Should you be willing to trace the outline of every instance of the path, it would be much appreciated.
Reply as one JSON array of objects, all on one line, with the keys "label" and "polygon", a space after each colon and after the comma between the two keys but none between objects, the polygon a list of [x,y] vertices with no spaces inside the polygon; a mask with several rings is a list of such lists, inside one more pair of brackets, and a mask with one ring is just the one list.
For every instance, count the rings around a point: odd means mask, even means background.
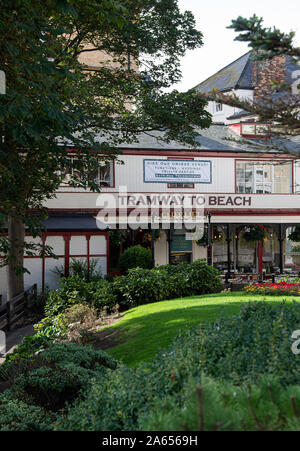
[{"label": "path", "polygon": [[[27,325],[27,326],[20,328],[17,329],[6,333],[6,354],[13,352],[14,348],[19,344],[22,342],[23,338],[27,335],[33,335],[35,332],[33,328],[33,325]],[[6,359],[1,355],[0,360],[0,365]]]}]

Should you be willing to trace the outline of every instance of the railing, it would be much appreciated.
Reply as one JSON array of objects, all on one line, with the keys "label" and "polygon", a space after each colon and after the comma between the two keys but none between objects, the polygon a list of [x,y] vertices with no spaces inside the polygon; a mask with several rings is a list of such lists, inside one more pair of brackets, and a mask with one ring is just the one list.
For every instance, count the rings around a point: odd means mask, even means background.
[{"label": "railing", "polygon": [[8,302],[1,308],[0,306],[0,330],[5,328],[8,332],[13,324],[14,324],[24,316],[25,312],[25,307],[28,302],[32,299],[36,297],[37,293],[37,285],[35,284],[29,289],[20,294],[13,298]]}]

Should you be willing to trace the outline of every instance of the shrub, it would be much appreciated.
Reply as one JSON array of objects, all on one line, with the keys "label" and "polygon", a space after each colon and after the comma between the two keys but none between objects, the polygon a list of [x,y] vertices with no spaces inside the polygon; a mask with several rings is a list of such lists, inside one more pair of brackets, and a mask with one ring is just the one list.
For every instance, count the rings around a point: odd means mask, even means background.
[{"label": "shrub", "polygon": [[51,415],[41,407],[30,405],[9,395],[9,392],[4,394],[0,394],[0,431],[43,431],[52,429],[51,425],[55,419],[55,415]]},{"label": "shrub", "polygon": [[222,289],[222,283],[218,271],[212,267],[207,265],[205,261],[198,260],[190,264],[181,264],[177,266],[165,265],[150,270],[139,268],[129,270],[127,275],[115,279],[113,286],[114,292],[118,300],[119,305],[124,309],[143,304],[185,296],[220,292]]},{"label": "shrub", "polygon": [[32,336],[26,336],[23,340],[15,349],[13,353],[7,354],[4,362],[0,368],[0,378],[1,374],[3,368],[8,366],[14,363],[17,363],[24,360],[31,360],[36,352],[38,352],[42,349],[44,349],[50,345],[52,341],[51,337],[41,334],[36,334]]},{"label": "shrub", "polygon": [[110,311],[112,310],[116,303],[116,299],[111,285],[108,281],[100,279],[88,283],[79,276],[77,276],[61,279],[59,289],[51,291],[46,303],[45,310],[47,316],[52,317],[56,316],[74,305],[83,304],[88,304],[95,307],[99,312],[105,308]]},{"label": "shrub", "polygon": [[[83,280],[87,282],[94,280],[98,280],[102,277],[100,269],[97,269],[98,263],[98,259],[90,259],[89,266],[86,259],[76,259],[72,258],[70,264],[70,277],[79,276]],[[65,271],[64,266],[60,267],[56,267],[53,271],[57,274],[62,278],[64,278]]]},{"label": "shrub", "polygon": [[19,368],[19,374],[16,372],[10,393],[11,393],[14,399],[20,399],[27,404],[38,406],[50,411],[57,411],[65,407],[66,403],[70,403],[87,390],[90,385],[92,380],[100,380],[108,369],[116,369],[116,362],[110,356],[101,351],[96,351],[86,346],[68,343],[58,343],[50,345],[48,349],[34,356],[31,361]]},{"label": "shrub", "polygon": [[138,246],[133,246],[129,248],[121,254],[119,261],[119,266],[120,270],[123,274],[127,273],[129,269],[136,268],[138,267],[147,269],[151,268],[152,264],[152,254],[150,250],[141,246],[142,245],[136,245]]},{"label": "shrub", "polygon": [[97,313],[95,309],[87,305],[82,304],[78,304],[71,307],[66,310],[64,315],[67,321],[68,325],[74,323],[79,323],[81,324],[87,322],[94,324],[97,322],[98,318]]},{"label": "shrub", "polygon": [[191,378],[184,386],[182,392],[183,403],[178,402],[175,396],[170,395],[165,399],[157,399],[149,413],[139,418],[139,429],[146,431],[222,431],[226,430],[241,431],[260,431],[299,430],[300,424],[300,419],[297,413],[300,408],[300,386],[293,386],[283,390],[276,378],[263,378],[258,384],[244,385],[240,387],[236,387],[231,384],[217,382],[209,378],[203,377],[201,378]]}]

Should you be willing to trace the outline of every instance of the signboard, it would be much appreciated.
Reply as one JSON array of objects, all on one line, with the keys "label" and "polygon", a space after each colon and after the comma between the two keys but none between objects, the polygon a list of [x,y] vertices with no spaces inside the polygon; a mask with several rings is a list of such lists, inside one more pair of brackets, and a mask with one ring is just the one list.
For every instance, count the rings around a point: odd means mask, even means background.
[{"label": "signboard", "polygon": [[184,184],[188,183],[199,184],[212,184],[212,165],[211,161],[195,160],[164,160],[144,159],[144,183],[173,183]]},{"label": "signboard", "polygon": [[171,244],[171,251],[172,253],[181,252],[192,252],[192,241],[190,240],[186,240],[185,235],[175,235],[172,237]]}]

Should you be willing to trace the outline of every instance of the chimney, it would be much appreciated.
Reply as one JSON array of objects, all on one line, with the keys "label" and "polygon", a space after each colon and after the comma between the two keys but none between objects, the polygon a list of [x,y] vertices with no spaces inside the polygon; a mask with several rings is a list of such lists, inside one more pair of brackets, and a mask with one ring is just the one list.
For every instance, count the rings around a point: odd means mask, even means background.
[{"label": "chimney", "polygon": [[264,97],[270,96],[273,91],[272,88],[272,82],[281,83],[286,83],[286,55],[278,55],[269,60],[257,60],[253,62],[253,76],[254,96],[254,100]]}]

